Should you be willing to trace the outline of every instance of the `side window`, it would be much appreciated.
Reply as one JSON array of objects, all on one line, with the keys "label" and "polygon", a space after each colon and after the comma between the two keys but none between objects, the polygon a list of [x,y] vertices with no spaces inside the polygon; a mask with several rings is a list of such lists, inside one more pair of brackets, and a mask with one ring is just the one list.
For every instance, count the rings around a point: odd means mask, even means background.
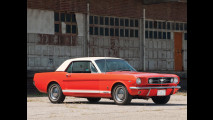
[{"label": "side window", "polygon": [[96,69],[91,62],[87,61],[81,61],[77,62],[72,62],[68,68],[66,72],[71,73],[97,73],[97,70]]}]

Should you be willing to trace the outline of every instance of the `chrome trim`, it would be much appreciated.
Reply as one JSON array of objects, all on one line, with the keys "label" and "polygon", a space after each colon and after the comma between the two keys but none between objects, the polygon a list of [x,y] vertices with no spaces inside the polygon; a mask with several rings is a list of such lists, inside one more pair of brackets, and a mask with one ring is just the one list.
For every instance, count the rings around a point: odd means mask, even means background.
[{"label": "chrome trim", "polygon": [[[170,78],[171,81],[171,78],[175,79],[174,78],[176,77],[151,77],[148,79],[148,84],[167,84],[174,83],[172,82],[163,83],[166,79]],[[157,83],[150,83],[149,80],[149,79],[153,79],[154,81],[154,79],[158,79],[160,81]],[[158,80],[156,80],[156,81],[157,81]]]},{"label": "chrome trim", "polygon": [[110,94],[112,92],[110,91],[105,91],[91,90],[62,90],[62,92],[76,93],[105,93]]},{"label": "chrome trim", "polygon": [[177,88],[182,88],[179,86],[166,86],[164,87],[130,87],[130,89],[161,89],[174,88],[172,89]]}]

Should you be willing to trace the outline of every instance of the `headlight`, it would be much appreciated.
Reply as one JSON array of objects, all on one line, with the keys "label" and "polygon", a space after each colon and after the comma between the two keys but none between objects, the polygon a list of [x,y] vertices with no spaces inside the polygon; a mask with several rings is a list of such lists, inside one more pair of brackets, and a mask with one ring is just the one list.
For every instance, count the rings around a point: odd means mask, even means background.
[{"label": "headlight", "polygon": [[153,79],[149,79],[149,83],[152,84],[153,83]]},{"label": "headlight", "polygon": [[178,82],[178,78],[176,76],[174,79],[174,83],[177,84]]},{"label": "headlight", "polygon": [[137,77],[136,82],[138,85],[141,84],[141,80],[142,79],[138,78]]}]

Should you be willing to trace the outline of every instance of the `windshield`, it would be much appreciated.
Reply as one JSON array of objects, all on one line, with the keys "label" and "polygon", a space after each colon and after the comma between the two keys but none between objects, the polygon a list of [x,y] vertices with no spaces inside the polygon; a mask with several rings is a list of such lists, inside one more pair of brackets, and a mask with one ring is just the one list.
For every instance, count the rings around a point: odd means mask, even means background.
[{"label": "windshield", "polygon": [[95,60],[96,63],[101,71],[101,72],[105,72],[106,70],[106,72],[119,71],[136,71],[133,67],[129,65],[127,61],[120,59],[102,59],[98,60]]}]

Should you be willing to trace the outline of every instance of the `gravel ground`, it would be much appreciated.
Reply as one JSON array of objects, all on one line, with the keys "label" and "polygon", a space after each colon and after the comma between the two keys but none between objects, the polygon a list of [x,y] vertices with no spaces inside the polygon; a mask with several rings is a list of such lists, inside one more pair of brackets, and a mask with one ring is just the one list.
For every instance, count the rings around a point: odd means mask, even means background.
[{"label": "gravel ground", "polygon": [[179,94],[172,95],[169,102],[164,105],[157,105],[153,103],[151,99],[147,100],[139,99],[133,99],[130,105],[116,105],[113,100],[106,99],[102,99],[99,103],[92,104],[88,103],[87,99],[83,98],[66,97],[64,103],[60,104],[52,104],[47,97],[27,97],[27,119],[30,120],[109,120],[113,119],[120,120],[129,120],[142,119],[147,120],[145,119],[154,120],[187,120],[187,93],[177,93]]}]

